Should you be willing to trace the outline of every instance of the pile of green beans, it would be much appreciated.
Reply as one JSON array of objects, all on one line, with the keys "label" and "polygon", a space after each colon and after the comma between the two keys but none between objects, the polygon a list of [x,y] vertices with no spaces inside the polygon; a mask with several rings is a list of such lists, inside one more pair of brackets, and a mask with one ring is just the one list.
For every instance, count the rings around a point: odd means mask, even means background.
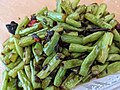
[{"label": "pile of green beans", "polygon": [[0,57],[2,62],[6,68],[3,74],[3,80],[1,90],[69,90],[75,87],[76,85],[84,83],[94,78],[98,78],[103,77],[107,75],[115,73],[120,70],[120,31],[115,27],[119,24],[114,18],[116,14],[111,14],[107,11],[107,7],[105,3],[100,4],[94,3],[87,6],[85,5],[78,5],[81,0],[73,0],[73,3],[69,0],[56,0],[57,3],[55,11],[49,11],[47,7],[45,7],[40,10],[34,15],[36,22],[31,26],[27,26],[32,21],[26,16],[18,25],[14,35],[11,35],[9,39],[6,40],[3,44],[4,49],[1,53]]}]

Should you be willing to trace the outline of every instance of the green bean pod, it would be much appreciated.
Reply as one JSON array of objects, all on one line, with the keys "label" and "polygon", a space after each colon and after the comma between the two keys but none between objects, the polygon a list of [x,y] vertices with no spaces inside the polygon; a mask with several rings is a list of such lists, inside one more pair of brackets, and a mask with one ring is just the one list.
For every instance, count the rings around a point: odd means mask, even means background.
[{"label": "green bean pod", "polygon": [[60,22],[64,22],[66,18],[66,15],[62,13],[52,12],[54,11],[48,11],[48,12],[47,16],[55,21]]},{"label": "green bean pod", "polygon": [[27,78],[27,77],[23,71],[24,70],[20,70],[19,72],[18,70],[18,77],[22,84],[23,89],[26,90],[33,90],[32,86],[30,82]]},{"label": "green bean pod", "polygon": [[62,62],[63,64],[64,69],[70,69],[81,65],[82,64],[82,60],[76,59],[73,59],[65,61]]},{"label": "green bean pod", "polygon": [[62,84],[62,86],[65,90],[69,90],[76,86],[82,79],[79,75],[75,75],[74,73],[71,73],[65,80]]},{"label": "green bean pod", "polygon": [[29,76],[31,76],[31,72],[30,67],[31,66],[27,65],[25,66],[24,67],[25,73],[29,81],[31,81],[31,77]]},{"label": "green bean pod", "polygon": [[23,57],[23,49],[19,44],[19,40],[16,38],[14,38],[15,47],[18,54],[22,59]]},{"label": "green bean pod", "polygon": [[40,24],[39,23],[35,24],[33,25],[35,26],[29,27],[19,31],[19,34],[22,36],[24,36],[34,32],[39,30],[40,26]]},{"label": "green bean pod", "polygon": [[19,41],[19,46],[24,47],[29,46],[35,42],[35,41],[32,36],[24,36],[26,37],[22,37]]},{"label": "green bean pod", "polygon": [[8,75],[12,77],[13,78],[14,78],[18,75],[17,74],[18,71],[23,69],[24,67],[24,62],[22,60],[19,64],[8,72]]},{"label": "green bean pod", "polygon": [[62,84],[62,81],[65,74],[67,70],[65,69],[63,68],[65,67],[60,67],[55,77],[54,81],[54,85],[58,87]]},{"label": "green bean pod", "polygon": [[110,54],[115,54],[120,53],[120,49],[118,47],[117,48],[115,44],[112,44],[109,51]]},{"label": "green bean pod", "polygon": [[7,90],[8,81],[9,77],[8,75],[8,71],[5,70],[3,73],[3,79],[1,87],[1,90]]},{"label": "green bean pod", "polygon": [[30,21],[28,17],[26,15],[24,18],[17,27],[15,34],[19,34],[19,30],[20,31],[26,27]]},{"label": "green bean pod", "polygon": [[75,11],[75,13],[81,14],[85,12],[86,10],[86,6],[85,5],[82,5],[78,6],[78,7]]},{"label": "green bean pod", "polygon": [[99,52],[98,47],[96,45],[93,50],[91,52],[84,60],[81,66],[79,74],[83,76],[87,76],[89,70],[91,65],[92,65],[97,56]]},{"label": "green bean pod", "polygon": [[108,74],[112,74],[117,72],[120,71],[120,62],[118,61],[119,62],[115,62],[108,65],[107,70]]},{"label": "green bean pod", "polygon": [[46,70],[42,69],[37,75],[40,79],[45,79],[56,67],[60,64],[61,60],[60,58],[64,58],[64,55],[60,53],[57,53],[52,59],[49,63],[45,69]]},{"label": "green bean pod", "polygon": [[65,13],[69,15],[69,14],[73,13],[72,7],[71,7],[70,3],[67,3],[67,0],[66,0],[62,2],[61,5],[62,9],[66,12]]},{"label": "green bean pod", "polygon": [[17,60],[18,56],[18,54],[16,50],[14,49],[13,49],[10,54],[9,59],[10,61],[15,62]]},{"label": "green bean pod", "polygon": [[83,38],[83,43],[84,45],[91,42],[98,40],[104,33],[105,32],[96,32],[94,33],[89,35]]},{"label": "green bean pod", "polygon": [[77,5],[79,4],[80,0],[74,0],[72,3],[72,8],[73,10],[76,9]]},{"label": "green bean pod", "polygon": [[41,83],[39,83],[35,82],[35,74],[36,74],[33,66],[33,62],[31,60],[30,62],[31,73],[30,77],[31,75],[31,81],[33,88],[34,89],[41,88]]},{"label": "green bean pod", "polygon": [[96,16],[97,18],[101,18],[106,10],[107,6],[105,3],[104,3],[100,4],[100,6],[98,8],[97,13],[96,11]]},{"label": "green bean pod", "polygon": [[46,77],[42,82],[42,89],[46,89],[49,85],[51,81],[52,77]]},{"label": "green bean pod", "polygon": [[108,22],[112,20],[115,16],[115,14],[113,13],[109,15],[107,15],[102,19],[106,22]]},{"label": "green bean pod", "polygon": [[69,43],[82,44],[83,40],[83,39],[77,36],[67,35],[61,35],[61,38],[63,42]]},{"label": "green bean pod", "polygon": [[108,64],[109,63],[106,63],[102,65],[96,65],[91,68],[92,74],[97,75],[99,74],[107,68]]},{"label": "green bean pod", "polygon": [[48,56],[53,52],[56,45],[57,44],[60,37],[59,33],[55,32],[50,41],[48,43],[47,41],[47,45],[46,43],[43,49],[44,53],[46,53],[47,56],[48,54]]},{"label": "green bean pod", "polygon": [[109,54],[108,57],[107,61],[119,61],[120,59],[120,55],[118,54]]},{"label": "green bean pod", "polygon": [[36,14],[36,16],[43,15],[48,11],[48,8],[47,7],[43,7],[43,8],[39,10]]},{"label": "green bean pod", "polygon": [[72,52],[88,52],[92,51],[93,47],[90,47],[77,44],[71,43],[69,47],[69,51]]},{"label": "green bean pod", "polygon": [[114,29],[113,32],[114,36],[114,40],[120,42],[120,35],[116,29]]}]

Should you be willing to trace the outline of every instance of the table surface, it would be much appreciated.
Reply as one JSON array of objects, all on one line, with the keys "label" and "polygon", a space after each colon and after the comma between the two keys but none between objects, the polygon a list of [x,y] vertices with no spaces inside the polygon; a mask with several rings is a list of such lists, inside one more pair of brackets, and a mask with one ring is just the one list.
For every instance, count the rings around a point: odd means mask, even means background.
[{"label": "table surface", "polygon": [[[9,33],[8,33],[6,28],[5,25],[6,24],[13,20],[17,22],[20,22],[19,18],[23,18],[25,16],[30,16],[30,15],[35,13],[36,12],[41,8],[45,6],[46,6],[50,9],[48,10],[52,10],[55,9],[56,1],[57,0],[0,0],[0,52],[2,49],[2,43],[9,37]],[[108,8],[107,8],[109,12],[114,13],[116,14],[116,18],[120,23],[120,0],[81,0],[80,4],[85,4],[87,5],[91,3],[101,3],[103,2],[107,4],[108,6]],[[4,69],[0,61],[0,86],[1,84],[2,78],[2,74],[1,74]]]}]

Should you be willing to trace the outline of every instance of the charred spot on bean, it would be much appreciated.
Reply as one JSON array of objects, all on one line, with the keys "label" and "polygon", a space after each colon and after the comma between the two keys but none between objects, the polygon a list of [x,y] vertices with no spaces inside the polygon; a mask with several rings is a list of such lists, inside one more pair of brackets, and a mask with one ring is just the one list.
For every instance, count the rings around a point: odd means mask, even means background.
[{"label": "charred spot on bean", "polygon": [[42,69],[45,70],[47,69],[48,65],[47,63]]},{"label": "charred spot on bean", "polygon": [[50,41],[50,40],[54,33],[53,29],[52,31],[47,31],[46,42]]},{"label": "charred spot on bean", "polygon": [[43,20],[44,24],[47,24],[47,21],[44,17]]},{"label": "charred spot on bean", "polygon": [[34,14],[32,15],[31,16],[31,20],[37,20],[35,14]]},{"label": "charred spot on bean", "polygon": [[40,69],[39,65],[36,64],[35,67],[35,71],[40,71]]},{"label": "charred spot on bean", "polygon": [[57,43],[54,49],[56,53],[59,52],[60,52],[60,47],[58,43]]},{"label": "charred spot on bean", "polygon": [[40,83],[41,82],[40,78],[35,75],[35,82]]},{"label": "charred spot on bean", "polygon": [[17,28],[18,24],[16,22],[12,21],[11,22],[10,24],[6,24],[6,27],[11,34],[15,34],[15,32]]}]

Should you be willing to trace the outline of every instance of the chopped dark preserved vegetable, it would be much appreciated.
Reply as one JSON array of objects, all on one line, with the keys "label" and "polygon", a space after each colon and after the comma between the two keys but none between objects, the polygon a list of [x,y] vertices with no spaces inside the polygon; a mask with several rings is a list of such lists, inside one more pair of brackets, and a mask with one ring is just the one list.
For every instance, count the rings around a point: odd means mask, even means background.
[{"label": "chopped dark preserved vegetable", "polygon": [[6,24],[6,26],[8,30],[11,34],[15,34],[15,32],[17,28],[18,24],[16,22],[12,21],[11,22],[10,24]]}]

